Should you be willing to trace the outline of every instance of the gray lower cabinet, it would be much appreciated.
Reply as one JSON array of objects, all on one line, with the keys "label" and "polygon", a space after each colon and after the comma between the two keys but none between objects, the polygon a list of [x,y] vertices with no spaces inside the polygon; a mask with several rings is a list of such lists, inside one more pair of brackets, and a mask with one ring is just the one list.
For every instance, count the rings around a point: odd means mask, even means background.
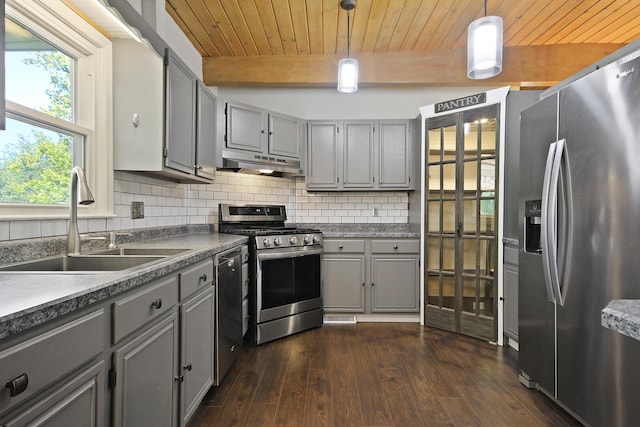
[{"label": "gray lower cabinet", "polygon": [[518,248],[511,246],[505,246],[504,253],[504,333],[510,340],[518,341]]},{"label": "gray lower cabinet", "polygon": [[180,380],[181,387],[180,392],[180,426],[186,425],[206,393],[213,384],[214,366],[213,340],[214,334],[214,288],[210,286],[181,305],[180,312],[181,335]]},{"label": "gray lower cabinet", "polygon": [[4,426],[21,426],[26,425],[45,426],[59,426],[76,425],[99,426],[104,425],[103,406],[105,390],[103,385],[104,371],[104,363],[102,358],[105,335],[105,310],[98,309],[54,327],[44,327],[43,331],[28,339],[0,351],[0,382],[3,386],[3,391],[0,395],[0,424]]},{"label": "gray lower cabinet", "polygon": [[372,297],[371,306],[371,312],[419,312],[419,299],[418,274],[419,268],[417,255],[396,256],[392,255],[372,255],[371,260],[371,293]]},{"label": "gray lower cabinet", "polygon": [[0,423],[5,427],[65,427],[74,426],[99,427],[104,425],[104,417],[103,408],[105,399],[104,386],[104,362],[100,361],[81,371],[68,381],[56,386],[51,393],[23,411]]},{"label": "gray lower cabinet", "polygon": [[117,350],[113,354],[113,368],[116,373],[113,388],[113,425],[117,427],[135,427],[140,426],[171,427],[176,425],[177,416],[175,412],[178,380],[175,375],[178,358],[177,352],[178,334],[178,319],[176,314],[172,313],[167,318],[156,324]]},{"label": "gray lower cabinet", "polygon": [[365,258],[364,253],[360,254],[345,254],[325,253],[323,263],[323,275],[324,279],[323,302],[325,312],[344,312],[365,313]]},{"label": "gray lower cabinet", "polygon": [[62,319],[45,324],[20,336],[0,341],[0,382],[4,391],[0,392],[0,426],[31,426],[64,427],[73,426],[99,427],[109,425],[117,427],[161,426],[172,427],[186,425],[214,381],[215,283],[213,258],[208,258]]},{"label": "gray lower cabinet", "polygon": [[323,298],[325,313],[419,313],[419,239],[333,239],[327,238],[324,242],[323,275],[324,279]]}]

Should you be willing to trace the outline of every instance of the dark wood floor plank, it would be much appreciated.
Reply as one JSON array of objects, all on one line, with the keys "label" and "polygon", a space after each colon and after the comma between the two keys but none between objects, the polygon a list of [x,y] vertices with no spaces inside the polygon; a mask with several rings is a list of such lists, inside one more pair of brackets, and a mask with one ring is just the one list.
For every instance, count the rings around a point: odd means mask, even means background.
[{"label": "dark wood floor plank", "polygon": [[482,425],[480,419],[473,409],[466,404],[463,398],[451,397],[442,397],[438,399],[448,417],[454,426],[477,426]]},{"label": "dark wood floor plank", "polygon": [[576,427],[580,424],[540,392],[525,389],[518,381],[517,353],[514,349],[500,347],[475,339],[415,324],[375,323],[361,323],[353,325],[329,325],[254,347],[245,347],[220,387],[212,387],[187,427],[250,426],[306,427],[311,426],[347,427],[463,426],[493,427],[508,426],[531,426]]},{"label": "dark wood floor plank", "polygon": [[273,347],[269,359],[265,362],[270,369],[265,369],[255,394],[253,404],[277,404],[280,400],[284,381],[289,362],[289,357],[291,350],[291,346],[285,345],[288,343],[282,342],[277,342],[272,344]]},{"label": "dark wood floor plank", "polygon": [[338,427],[359,427],[364,425],[360,404],[354,367],[354,358],[349,354],[350,342],[352,338],[348,330],[344,329],[344,333],[336,337],[336,348],[341,348],[343,351],[332,351],[330,360],[331,366],[332,399],[333,415],[333,426]]},{"label": "dark wood floor plank", "polygon": [[245,426],[256,426],[265,427],[273,425],[274,420],[277,408],[277,404],[259,403],[253,403],[250,407],[247,413],[246,418],[243,424]]},{"label": "dark wood floor plank", "polygon": [[323,369],[311,368],[309,372],[307,398],[305,403],[304,426],[313,427],[325,427],[333,425],[333,414],[331,390],[331,379],[330,369]]},{"label": "dark wood floor plank", "polygon": [[283,427],[298,427],[303,425],[307,390],[310,359],[310,340],[303,339],[312,335],[310,334],[300,334],[288,338],[288,342],[291,343],[292,349],[289,355],[289,362],[287,371],[283,382],[281,398],[277,409],[274,426]]},{"label": "dark wood floor plank", "polygon": [[374,354],[370,353],[368,345],[371,341],[362,336],[357,335],[354,340],[353,348],[351,351],[354,358],[354,367],[357,388],[363,419],[365,425],[374,425],[389,426],[393,425],[393,418],[391,413],[391,409],[382,390],[384,386],[375,369],[376,367],[381,365],[378,361],[388,356],[388,355],[377,353]]}]

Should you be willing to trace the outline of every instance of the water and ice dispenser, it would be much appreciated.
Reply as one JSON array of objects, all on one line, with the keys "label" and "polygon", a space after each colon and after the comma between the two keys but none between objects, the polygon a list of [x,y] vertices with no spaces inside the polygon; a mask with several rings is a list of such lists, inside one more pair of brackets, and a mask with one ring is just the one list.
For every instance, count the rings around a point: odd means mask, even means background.
[{"label": "water and ice dispenser", "polygon": [[524,252],[542,254],[541,241],[541,212],[542,200],[531,200],[525,201],[524,236]]}]

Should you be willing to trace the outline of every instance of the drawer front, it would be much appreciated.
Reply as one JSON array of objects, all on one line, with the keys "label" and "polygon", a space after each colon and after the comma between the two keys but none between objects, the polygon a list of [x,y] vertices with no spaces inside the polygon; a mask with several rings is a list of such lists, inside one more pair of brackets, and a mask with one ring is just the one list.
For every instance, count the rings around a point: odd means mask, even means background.
[{"label": "drawer front", "polygon": [[414,254],[419,254],[419,240],[415,239],[401,239],[397,240],[371,240],[371,253],[398,253],[405,254],[409,253]]},{"label": "drawer front", "polygon": [[113,317],[113,344],[117,343],[123,338],[147,323],[159,317],[170,310],[178,302],[178,277],[175,275],[168,278],[161,280],[155,284],[118,301],[114,303],[112,307]]},{"label": "drawer front", "polygon": [[[104,310],[100,309],[10,348],[0,353],[0,383],[3,387],[0,393],[0,413],[25,400],[43,388],[66,376],[72,371],[102,352],[105,332],[105,315]],[[24,390],[11,398],[9,389],[4,386],[11,381],[16,387],[16,391]]]},{"label": "drawer front", "polygon": [[365,240],[332,240],[324,239],[324,253],[364,253],[365,249]]},{"label": "drawer front", "polygon": [[179,273],[180,289],[180,299],[182,300],[207,286],[211,286],[214,277],[213,268],[213,259],[208,259],[186,268]]}]

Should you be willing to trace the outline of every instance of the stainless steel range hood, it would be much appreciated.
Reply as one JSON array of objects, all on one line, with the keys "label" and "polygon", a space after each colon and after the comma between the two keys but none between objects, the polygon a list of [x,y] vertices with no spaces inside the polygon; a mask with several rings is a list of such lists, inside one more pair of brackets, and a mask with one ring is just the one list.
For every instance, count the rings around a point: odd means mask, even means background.
[{"label": "stainless steel range hood", "polygon": [[299,160],[269,155],[265,155],[258,153],[249,153],[222,149],[223,169],[232,169],[239,172],[254,173],[260,173],[259,170],[269,170],[293,176],[298,176],[302,175],[301,165]]}]

